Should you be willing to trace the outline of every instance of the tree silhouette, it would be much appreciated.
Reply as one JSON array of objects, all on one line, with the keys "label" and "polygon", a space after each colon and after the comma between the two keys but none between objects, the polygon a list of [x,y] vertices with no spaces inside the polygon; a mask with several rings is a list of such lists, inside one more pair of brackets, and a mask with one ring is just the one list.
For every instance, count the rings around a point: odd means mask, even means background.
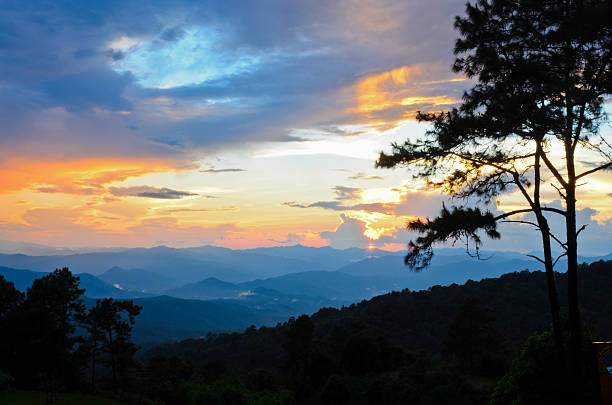
[{"label": "tree silhouette", "polygon": [[[467,17],[456,17],[455,25],[461,36],[456,42],[454,70],[477,80],[475,86],[464,94],[464,103],[449,112],[418,114],[417,120],[433,124],[425,138],[394,145],[391,154],[380,153],[377,167],[405,165],[415,169],[415,176],[429,180],[429,184],[460,198],[474,197],[485,205],[504,192],[517,191],[525,200],[525,207],[499,215],[463,207],[443,208],[441,215],[433,220],[411,222],[408,227],[425,235],[410,242],[406,263],[416,269],[424,268],[431,260],[435,243],[464,238],[467,242],[473,242],[477,250],[481,243],[477,233],[483,229],[488,236],[499,237],[495,226],[502,221],[511,221],[512,216],[530,214],[536,219],[518,218],[520,222],[532,225],[541,232],[544,258],[538,258],[546,268],[552,318],[559,363],[563,366],[562,339],[553,269],[559,258],[552,258],[551,240],[558,243],[568,263],[569,350],[571,384],[570,401],[577,404],[581,379],[580,348],[581,334],[578,298],[577,255],[577,237],[584,227],[578,228],[576,222],[577,186],[588,176],[598,171],[612,168],[612,147],[607,139],[599,133],[599,125],[607,119],[602,107],[605,95],[612,93],[612,26],[608,16],[612,14],[612,4],[605,0],[516,0],[481,0],[466,7]],[[541,187],[546,181],[557,190],[564,207],[560,209],[542,201]],[[565,241],[551,233],[547,215],[560,214],[565,224]],[[597,156],[582,172],[578,172],[577,157],[582,151]],[[554,150],[562,151],[563,159],[554,159]]]},{"label": "tree silhouette", "polygon": [[97,306],[90,309],[83,317],[81,321],[88,334],[81,348],[90,359],[91,385],[92,388],[95,392],[96,386],[96,374],[97,362],[102,349],[102,345],[105,337],[105,332],[102,328],[100,316],[101,310]]},{"label": "tree silhouette", "polygon": [[131,340],[131,331],[135,322],[135,318],[140,312],[142,307],[136,305],[130,300],[115,300],[111,298],[105,298],[96,300],[96,305],[91,308],[84,319],[84,323],[89,333],[89,351],[91,359],[92,384],[95,384],[95,371],[98,355],[101,351],[107,356],[103,359],[111,367],[113,389],[117,390],[118,376],[124,376],[129,367],[134,364],[134,355],[138,348]]},{"label": "tree silhouette", "polygon": [[496,327],[494,318],[478,298],[470,297],[462,304],[456,316],[451,322],[448,329],[448,334],[443,346],[443,352],[454,360],[458,370],[476,375],[503,375],[509,363],[508,359],[511,353],[509,344],[500,333]]},{"label": "tree silhouette", "polygon": [[14,283],[8,281],[0,274],[0,324],[1,326],[8,314],[15,310],[24,300],[24,294],[19,291],[15,288]]},{"label": "tree silhouette", "polygon": [[10,349],[12,345],[10,332],[11,326],[12,316],[22,303],[25,297],[24,294],[19,291],[14,287],[14,283],[7,281],[4,277],[0,275],[0,330],[3,331],[0,335],[0,351],[3,355],[0,358],[0,370],[7,370],[14,361],[13,357],[14,351]]},{"label": "tree silhouette", "polygon": [[78,357],[74,351],[74,347],[81,339],[75,332],[80,319],[84,313],[85,308],[81,298],[85,290],[79,288],[79,278],[72,275],[68,268],[64,268],[34,281],[32,285],[27,291],[26,298],[10,317],[7,329],[13,331],[7,337],[12,348],[8,354],[13,361],[9,369],[20,384],[29,388],[36,388],[37,384],[57,388],[60,383],[65,387],[78,383],[78,377],[81,369]]},{"label": "tree silhouette", "polygon": [[283,345],[286,353],[285,368],[288,373],[289,385],[293,387],[298,397],[304,397],[311,389],[311,382],[309,378],[309,372],[312,360],[313,351],[314,329],[314,323],[310,317],[306,315],[302,315],[295,319],[291,318],[289,326],[285,334],[286,339]]}]

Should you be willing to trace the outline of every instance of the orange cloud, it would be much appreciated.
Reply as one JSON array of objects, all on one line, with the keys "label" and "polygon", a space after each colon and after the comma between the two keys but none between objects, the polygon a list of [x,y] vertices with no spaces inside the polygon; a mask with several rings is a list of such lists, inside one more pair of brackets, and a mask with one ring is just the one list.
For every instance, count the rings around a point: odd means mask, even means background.
[{"label": "orange cloud", "polygon": [[411,67],[404,66],[393,70],[376,75],[369,76],[357,83],[356,87],[358,106],[359,111],[364,112],[377,111],[394,105],[395,92],[405,85],[410,77],[421,73],[423,69],[423,65],[416,65]]},{"label": "orange cloud", "polygon": [[132,225],[128,225],[118,217],[112,216],[104,216],[84,207],[79,208],[40,208],[28,210],[22,217],[22,223],[4,221],[0,220],[0,230],[5,236],[14,240],[47,244],[53,246],[70,246],[74,247],[89,246],[151,246],[159,244],[164,244],[174,246],[193,246],[213,243],[218,244],[234,232],[239,232],[240,228],[232,223],[209,224],[195,223],[183,223],[175,218],[163,217],[140,219]]},{"label": "orange cloud", "polygon": [[22,159],[16,159],[5,162],[0,166],[0,193],[8,193],[28,189],[43,193],[59,193],[85,195],[100,194],[104,192],[104,186],[116,182],[121,182],[132,177],[136,177],[151,173],[173,170],[169,162],[158,160],[145,159],[137,160],[91,158],[78,160],[60,161],[37,161]]},{"label": "orange cloud", "polygon": [[354,111],[358,113],[369,124],[382,129],[389,129],[394,127],[400,122],[413,119],[417,110],[428,111],[442,107],[446,108],[461,101],[450,94],[451,90],[447,85],[455,85],[466,80],[461,78],[430,80],[436,74],[439,67],[420,64],[404,66],[378,74],[372,75],[358,81],[354,87],[357,105]]}]

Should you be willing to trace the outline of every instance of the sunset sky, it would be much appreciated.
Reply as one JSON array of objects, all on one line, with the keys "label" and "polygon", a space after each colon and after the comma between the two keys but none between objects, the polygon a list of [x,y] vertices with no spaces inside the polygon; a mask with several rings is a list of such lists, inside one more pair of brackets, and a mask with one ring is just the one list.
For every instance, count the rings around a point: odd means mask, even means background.
[{"label": "sunset sky", "polygon": [[[228,1],[8,1],[1,2],[0,24],[0,239],[69,247],[98,246],[193,246],[209,244],[237,248],[302,244],[311,246],[403,248],[410,236],[404,228],[408,219],[436,215],[445,197],[415,181],[405,169],[385,170],[373,169],[378,153],[392,142],[421,136],[428,127],[413,120],[416,110],[439,111],[453,107],[473,82],[451,72],[454,16],[463,13],[464,1]],[[596,174],[579,191],[579,224],[589,223],[581,241],[583,254],[612,253],[612,173]],[[485,247],[524,250],[537,249],[538,237],[532,230],[516,225],[502,228],[502,239]],[[521,203],[513,193],[501,199],[499,210]],[[552,202],[557,192],[549,186],[544,189]],[[611,137],[610,124],[604,124],[601,133]],[[583,156],[584,168],[592,157]]]}]

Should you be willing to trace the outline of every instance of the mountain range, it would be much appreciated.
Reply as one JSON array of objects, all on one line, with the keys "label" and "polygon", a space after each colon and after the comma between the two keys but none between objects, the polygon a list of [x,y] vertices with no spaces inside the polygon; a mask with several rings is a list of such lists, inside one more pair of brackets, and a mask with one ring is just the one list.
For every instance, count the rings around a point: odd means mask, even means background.
[{"label": "mountain range", "polygon": [[[235,250],[209,246],[181,249],[163,247],[94,252],[33,256],[21,254],[0,254],[0,274],[24,292],[37,279],[55,268],[68,267],[77,275],[88,299],[102,298],[133,299],[144,308],[135,330],[135,338],[141,342],[179,339],[201,336],[209,332],[241,329],[250,325],[270,325],[304,313],[311,314],[323,307],[341,307],[393,291],[424,290],[436,285],[462,284],[469,280],[499,277],[503,274],[523,270],[541,270],[538,263],[522,254],[514,252],[483,252],[481,261],[471,258],[459,249],[438,249],[430,267],[423,271],[415,272],[408,270],[403,263],[403,252],[387,252],[383,250],[314,248],[297,246]],[[601,258],[581,258],[587,263]]]}]

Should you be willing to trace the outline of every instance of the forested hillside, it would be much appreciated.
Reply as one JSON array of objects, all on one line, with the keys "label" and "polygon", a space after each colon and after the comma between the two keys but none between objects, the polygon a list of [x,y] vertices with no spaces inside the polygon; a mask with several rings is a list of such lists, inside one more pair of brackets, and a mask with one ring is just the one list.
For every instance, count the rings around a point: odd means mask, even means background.
[{"label": "forested hillside", "polygon": [[[546,295],[546,282],[544,273],[523,271],[477,282],[469,281],[465,285],[437,286],[425,291],[412,292],[408,290],[387,294],[340,309],[324,308],[311,316],[302,316],[271,328],[248,328],[245,332],[210,335],[206,338],[158,346],[144,354],[143,361],[172,361],[175,366],[189,364],[193,374],[188,378],[202,378],[210,384],[231,380],[234,387],[242,387],[247,391],[289,389],[299,403],[370,403],[375,397],[379,403],[440,403],[445,398],[454,397],[457,403],[481,403],[508,404],[521,392],[533,392],[535,404],[539,396],[557,392],[554,347],[549,326],[550,315]],[[591,367],[590,341],[610,338],[612,334],[612,304],[608,298],[612,285],[612,262],[598,262],[581,266],[581,304],[585,328],[585,362]],[[566,274],[556,274],[560,296],[565,296]],[[585,370],[586,387],[593,387],[592,367]],[[529,386],[535,377],[539,382],[539,390]],[[157,395],[173,395],[179,392],[170,390]],[[176,389],[188,396],[185,386]],[[252,382],[266,383],[264,389]]]},{"label": "forested hillside", "polygon": [[[249,327],[242,333],[222,333],[158,346],[138,355],[136,364],[130,358],[139,348],[131,342],[130,334],[134,321],[154,330],[157,318],[174,319],[177,325],[160,325],[167,328],[180,327],[184,307],[177,306],[171,314],[159,314],[169,308],[163,301],[175,301],[198,306],[203,330],[206,323],[239,316],[246,326],[251,315],[238,306],[228,315],[219,303],[163,297],[139,299],[149,311],[131,301],[99,300],[95,303],[79,299],[84,292],[66,268],[37,280],[25,295],[15,290],[11,283],[5,282],[6,291],[14,295],[14,303],[3,309],[1,320],[9,330],[19,331],[23,311],[31,311],[47,304],[36,301],[40,287],[65,276],[75,292],[69,302],[78,312],[58,336],[67,342],[56,350],[74,364],[72,375],[57,374],[60,390],[86,390],[95,388],[133,404],[141,397],[152,403],[325,404],[392,404],[403,403],[440,404],[451,398],[458,404],[512,404],[517,397],[528,398],[524,403],[540,404],[543,397],[557,403],[562,392],[556,389],[559,379],[549,321],[544,273],[523,271],[480,281],[413,292],[408,290],[387,294],[339,309],[323,308],[311,316],[303,315],[272,327]],[[591,341],[609,338],[612,334],[612,306],[608,298],[612,283],[612,262],[598,262],[581,266],[581,304],[584,322],[584,363],[592,365]],[[2,344],[19,348],[10,359],[4,359],[4,380],[20,388],[36,387],[36,381],[48,381],[44,370],[55,370],[62,365],[43,361],[46,357],[31,357],[30,348],[37,348],[35,334],[7,334]],[[121,330],[128,333],[117,342],[127,349],[128,368],[117,365],[118,374],[115,378],[112,351],[107,351],[102,335],[98,336],[98,314],[106,306],[116,311],[130,310],[130,318],[115,317]],[[584,371],[585,398],[591,398],[595,388],[592,366]],[[558,287],[563,296],[567,275],[556,274]],[[74,335],[75,326],[84,324],[88,333]],[[104,357],[96,364],[98,343]],[[28,327],[35,331],[40,322],[35,322]],[[43,320],[47,316],[45,311],[36,313]],[[35,377],[29,371],[34,367],[39,371]],[[54,285],[59,295],[63,284]],[[62,314],[61,306],[53,310]]]},{"label": "forested hillside", "polygon": [[[407,349],[440,352],[449,324],[467,299],[477,298],[490,312],[500,333],[516,347],[520,347],[532,333],[548,330],[550,317],[546,293],[546,282],[544,273],[523,271],[481,281],[444,287],[436,286],[427,290],[414,292],[407,290],[387,294],[340,309],[324,308],[312,315],[317,338],[325,338],[335,327],[358,328],[388,338],[391,342]],[[155,350],[170,353],[188,353],[200,356],[203,362],[209,359],[227,359],[232,369],[238,371],[271,366],[281,357],[282,349],[279,342],[291,322],[287,322],[274,328],[263,327],[258,330],[248,330],[244,333],[221,334],[205,340],[187,340],[179,343],[161,346]],[[592,325],[594,334],[603,338],[612,336],[612,302],[609,298],[609,293],[612,289],[612,262],[598,262],[581,267],[581,305],[584,321]],[[561,297],[565,296],[566,274],[557,274],[557,283]],[[259,364],[256,360],[259,356],[266,359]]]}]

